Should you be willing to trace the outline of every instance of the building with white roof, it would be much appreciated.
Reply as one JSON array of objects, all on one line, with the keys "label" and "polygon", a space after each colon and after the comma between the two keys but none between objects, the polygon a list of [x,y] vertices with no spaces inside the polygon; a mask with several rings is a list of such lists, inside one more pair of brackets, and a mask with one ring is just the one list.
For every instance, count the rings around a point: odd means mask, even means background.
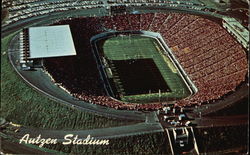
[{"label": "building with white roof", "polygon": [[37,27],[33,27],[29,28],[29,39],[30,59],[38,58],[57,57],[65,56],[76,55],[76,53],[69,25],[59,25],[57,26],[51,26]]},{"label": "building with white roof", "polygon": [[35,66],[33,64],[34,59],[36,62],[43,59],[44,58],[57,57],[68,56],[72,56],[76,55],[76,52],[74,44],[69,25],[59,25],[55,26],[49,26],[35,27],[31,27],[28,29],[23,30],[23,32],[20,32],[20,38],[19,36],[20,44],[20,66],[24,69],[29,69]]}]

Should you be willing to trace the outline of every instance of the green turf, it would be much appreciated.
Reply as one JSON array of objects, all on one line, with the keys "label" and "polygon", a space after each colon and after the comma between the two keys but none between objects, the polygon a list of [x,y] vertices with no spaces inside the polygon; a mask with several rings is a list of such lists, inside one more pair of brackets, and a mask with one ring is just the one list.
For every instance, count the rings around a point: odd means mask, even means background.
[{"label": "green turf", "polygon": [[[170,100],[183,98],[189,96],[191,92],[190,92],[188,88],[182,79],[179,72],[177,70],[170,59],[170,58],[163,54],[165,51],[156,39],[144,36],[136,35],[130,36],[118,36],[107,39],[103,44],[103,50],[104,54],[108,59],[113,60],[120,60],[137,59],[152,58],[168,86],[169,86],[172,92],[167,92],[161,93],[161,98],[165,100]],[[143,101],[146,99],[147,101],[151,99],[154,100],[159,97],[159,93],[153,93],[151,94],[142,94],[126,96],[123,97],[122,100],[127,101]]]},{"label": "green turf", "polygon": [[1,108],[0,117],[4,118],[8,121],[19,124],[27,126],[42,128],[53,129],[88,129],[118,126],[137,123],[134,121],[128,121],[126,120],[122,121],[115,119],[111,119],[104,117],[96,116],[96,115],[77,110],[53,101],[46,97],[38,93],[28,86],[24,82],[16,73],[11,65],[8,60],[7,54],[8,44],[13,35],[11,35],[1,40],[1,104]]}]

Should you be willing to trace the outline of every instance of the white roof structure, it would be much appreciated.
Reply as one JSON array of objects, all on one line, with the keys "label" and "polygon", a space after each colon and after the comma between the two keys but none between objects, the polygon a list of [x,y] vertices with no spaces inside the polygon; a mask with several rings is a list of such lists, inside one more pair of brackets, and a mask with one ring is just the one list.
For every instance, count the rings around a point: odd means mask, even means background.
[{"label": "white roof structure", "polygon": [[33,27],[29,28],[29,39],[30,57],[28,58],[41,58],[54,57],[65,56],[76,55],[76,53],[71,33],[69,25],[59,25],[57,26],[51,26],[37,27]]}]

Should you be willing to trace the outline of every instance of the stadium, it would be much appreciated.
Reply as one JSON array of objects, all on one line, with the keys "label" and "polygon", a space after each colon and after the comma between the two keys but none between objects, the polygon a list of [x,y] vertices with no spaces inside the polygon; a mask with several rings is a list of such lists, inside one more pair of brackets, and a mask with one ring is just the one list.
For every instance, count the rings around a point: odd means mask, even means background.
[{"label": "stadium", "polygon": [[[180,13],[152,13],[148,14],[116,15],[109,17],[88,17],[61,21],[54,25],[69,24],[72,29],[73,38],[76,37],[75,45],[77,53],[77,57],[54,58],[45,60],[45,67],[58,84],[60,83],[75,96],[86,101],[90,100],[96,104],[100,103],[104,105],[115,107],[118,109],[124,109],[127,107],[134,109],[160,109],[165,103],[141,104],[125,103],[114,100],[107,95],[101,95],[105,94],[104,87],[100,87],[102,82],[101,78],[98,73],[99,72],[93,59],[92,51],[90,43],[90,38],[107,30],[111,31],[144,31],[157,32],[161,34],[163,38],[186,73],[194,83],[198,90],[194,96],[171,102],[171,104],[176,104],[180,106],[189,106],[209,102],[213,102],[230,92],[234,91],[238,85],[246,80],[247,70],[247,56],[246,52],[240,43],[217,22],[200,16]],[[81,70],[75,69],[67,65],[68,63],[75,64],[71,66],[77,66],[81,65]],[[76,60],[84,57],[87,62],[80,64]],[[83,78],[83,74],[85,79],[68,84],[68,81],[73,81],[77,79]],[[73,75],[77,72],[81,77]],[[91,87],[84,83],[91,83]],[[84,26],[87,22],[89,26]],[[78,27],[82,28],[80,31]],[[61,68],[57,70],[54,68]],[[57,74],[57,76],[52,75]],[[97,96],[97,101],[95,96]]]},{"label": "stadium", "polygon": [[[33,101],[37,103],[39,97],[32,94],[36,91],[43,96],[74,110],[65,114],[72,115],[72,120],[68,120],[65,115],[61,122],[57,120],[49,127],[41,123],[36,124],[38,118],[31,107],[25,120],[20,115],[12,116],[8,111],[4,116],[8,122],[13,117],[17,122],[26,126],[16,133],[10,133],[13,137],[20,138],[23,133],[29,131],[35,135],[39,131],[46,136],[62,136],[60,129],[74,131],[79,128],[88,131],[92,128],[92,123],[78,125],[80,121],[85,122],[84,114],[79,115],[78,111],[90,113],[93,118],[93,126],[99,122],[99,116],[107,120],[107,125],[96,125],[94,136],[111,138],[126,137],[143,134],[164,133],[162,137],[168,137],[168,142],[163,143],[169,147],[163,154],[181,154],[187,152],[196,154],[210,152],[215,153],[221,149],[207,149],[210,145],[201,140],[203,136],[207,138],[205,132],[213,133],[213,127],[216,127],[215,135],[228,130],[228,139],[233,138],[229,133],[237,135],[235,126],[245,126],[246,120],[245,102],[248,98],[249,76],[248,64],[249,34],[245,21],[231,16],[224,3],[217,6],[201,1],[135,1],[131,0],[79,1],[72,4],[68,1],[42,2],[34,0],[30,2],[17,2],[10,7],[8,1],[3,3],[9,14],[6,21],[2,23],[4,38],[9,38],[7,49],[8,60],[18,75],[33,90],[27,91],[16,86],[17,91],[28,98],[24,108]],[[53,104],[47,101],[48,105],[39,104],[39,108],[44,107],[43,111],[52,110],[48,114],[59,119],[65,109],[56,104],[56,108],[50,108]],[[72,153],[75,149],[71,146],[65,151],[62,145],[45,147],[49,149]],[[238,149],[243,152],[247,150],[245,144],[239,143]],[[14,91],[7,82],[2,85],[8,90]],[[44,122],[53,121],[53,117],[45,118]],[[29,126],[39,128],[35,133]],[[232,111],[238,107],[243,113]],[[55,127],[60,133],[52,134]],[[27,121],[28,116],[32,116],[32,121]],[[10,73],[6,71],[6,81]],[[13,98],[19,100],[18,93]],[[121,133],[112,134],[117,129]],[[102,133],[102,127],[106,132]],[[83,128],[87,124],[88,128]]]}]

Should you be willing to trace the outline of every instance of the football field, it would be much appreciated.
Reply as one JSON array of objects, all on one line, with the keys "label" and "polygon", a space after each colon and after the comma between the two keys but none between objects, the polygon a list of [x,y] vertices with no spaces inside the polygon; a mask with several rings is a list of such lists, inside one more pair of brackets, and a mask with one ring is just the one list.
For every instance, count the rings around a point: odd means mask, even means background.
[{"label": "football field", "polygon": [[179,99],[184,98],[192,94],[191,93],[188,87],[181,77],[180,72],[173,63],[168,55],[165,50],[157,39],[146,36],[138,35],[120,35],[107,39],[100,44],[101,48],[99,49],[100,55],[104,57],[107,62],[106,68],[107,66],[112,72],[112,78],[114,85],[115,89],[118,93],[121,100],[131,102],[137,102],[144,103],[160,101],[165,101]]}]

